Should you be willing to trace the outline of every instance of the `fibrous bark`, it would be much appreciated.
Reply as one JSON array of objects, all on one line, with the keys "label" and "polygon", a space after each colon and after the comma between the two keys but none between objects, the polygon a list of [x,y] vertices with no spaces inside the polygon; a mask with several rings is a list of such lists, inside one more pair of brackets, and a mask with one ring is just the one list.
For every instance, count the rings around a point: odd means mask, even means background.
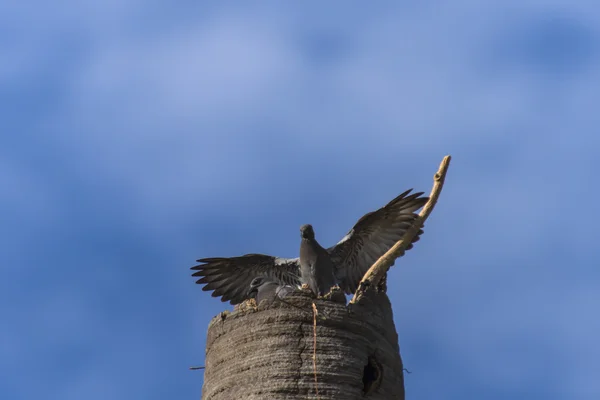
[{"label": "fibrous bark", "polygon": [[[257,308],[244,304],[232,313],[223,313],[213,319],[209,325],[206,350],[205,376],[202,400],[258,399],[404,399],[403,367],[399,352],[398,339],[393,320],[391,305],[386,293],[368,290],[359,302],[347,306],[333,301],[313,299],[309,292],[304,291],[269,305],[264,302]],[[315,330],[313,324],[313,302],[318,311]],[[316,331],[316,351],[313,345]],[[314,354],[317,360],[313,365]]]}]

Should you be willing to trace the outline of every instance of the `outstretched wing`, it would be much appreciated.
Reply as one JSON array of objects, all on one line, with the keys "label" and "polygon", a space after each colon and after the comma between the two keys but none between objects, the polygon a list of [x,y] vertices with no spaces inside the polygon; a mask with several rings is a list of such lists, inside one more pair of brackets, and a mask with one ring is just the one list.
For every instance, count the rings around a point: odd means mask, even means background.
[{"label": "outstretched wing", "polygon": [[[336,269],[335,273],[339,286],[347,293],[351,294],[355,292],[360,281],[371,265],[390,249],[405,234],[417,217],[416,211],[425,205],[429,197],[420,197],[424,192],[410,194],[411,188],[395,198],[382,208],[364,215],[341,241],[329,249],[330,255]],[[407,249],[412,249],[412,243],[417,242],[424,231],[420,229]]]},{"label": "outstretched wing", "polygon": [[202,291],[213,291],[212,297],[221,297],[222,302],[229,301],[233,305],[241,303],[245,300],[252,280],[258,276],[266,276],[282,284],[299,285],[299,259],[288,259],[259,254],[249,254],[238,257],[224,258],[207,258],[196,260],[201,263],[190,269],[197,271],[191,276],[202,277],[195,282],[199,284],[204,284]]}]

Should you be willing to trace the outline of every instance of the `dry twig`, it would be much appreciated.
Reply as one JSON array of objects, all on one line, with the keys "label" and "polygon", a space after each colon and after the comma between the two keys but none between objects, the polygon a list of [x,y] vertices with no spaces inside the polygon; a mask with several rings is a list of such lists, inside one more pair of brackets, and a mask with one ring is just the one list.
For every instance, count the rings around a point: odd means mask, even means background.
[{"label": "dry twig", "polygon": [[313,313],[313,367],[315,386],[315,391],[318,400],[319,396],[318,384],[317,373],[316,353],[317,337],[317,318],[318,312],[315,304],[313,301],[312,305]]},{"label": "dry twig", "polygon": [[365,274],[362,279],[357,290],[350,303],[355,303],[363,293],[366,287],[371,286],[377,287],[377,285],[385,275],[391,266],[398,257],[402,256],[414,237],[421,228],[436,204],[442,189],[451,158],[449,155],[444,157],[434,177],[434,183],[428,201],[423,208],[411,228],[407,230],[403,237],[389,250],[374,263]]}]

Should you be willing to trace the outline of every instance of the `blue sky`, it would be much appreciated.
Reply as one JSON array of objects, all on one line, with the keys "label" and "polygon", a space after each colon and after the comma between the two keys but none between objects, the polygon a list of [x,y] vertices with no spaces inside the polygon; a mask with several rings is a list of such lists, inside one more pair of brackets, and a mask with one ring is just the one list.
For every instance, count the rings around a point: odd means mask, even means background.
[{"label": "blue sky", "polygon": [[203,373],[186,370],[191,365],[203,365],[206,327],[211,317],[228,307],[200,290],[188,273],[196,258],[258,252],[297,257],[299,225],[311,222],[323,246],[337,242],[362,214],[379,207],[407,188],[430,191],[431,178],[444,154],[454,156],[446,186],[420,243],[390,271],[389,285],[405,366],[413,372],[405,378],[409,399],[600,399],[600,318],[600,255],[597,244],[597,166],[600,89],[600,6],[591,1],[417,2],[383,2],[369,7],[338,3],[207,5],[203,3],[129,0],[78,2],[68,0],[34,6],[10,1],[0,14],[0,247],[2,279],[0,283],[0,393],[4,399],[138,399],[199,398]]}]

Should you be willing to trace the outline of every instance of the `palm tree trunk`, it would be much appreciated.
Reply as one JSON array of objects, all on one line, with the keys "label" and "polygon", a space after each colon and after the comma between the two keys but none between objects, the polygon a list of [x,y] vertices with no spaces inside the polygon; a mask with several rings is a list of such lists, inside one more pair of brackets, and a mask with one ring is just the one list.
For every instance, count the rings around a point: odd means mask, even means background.
[{"label": "palm tree trunk", "polygon": [[[385,293],[369,289],[357,304],[346,305],[330,301],[312,299],[305,291],[268,305],[264,302],[256,308],[243,304],[231,313],[222,313],[211,321],[208,328],[204,382],[202,400],[269,399],[404,399],[403,366],[399,352],[398,339],[393,320],[391,305]],[[314,346],[315,334],[312,302],[316,307],[316,351]]]}]

